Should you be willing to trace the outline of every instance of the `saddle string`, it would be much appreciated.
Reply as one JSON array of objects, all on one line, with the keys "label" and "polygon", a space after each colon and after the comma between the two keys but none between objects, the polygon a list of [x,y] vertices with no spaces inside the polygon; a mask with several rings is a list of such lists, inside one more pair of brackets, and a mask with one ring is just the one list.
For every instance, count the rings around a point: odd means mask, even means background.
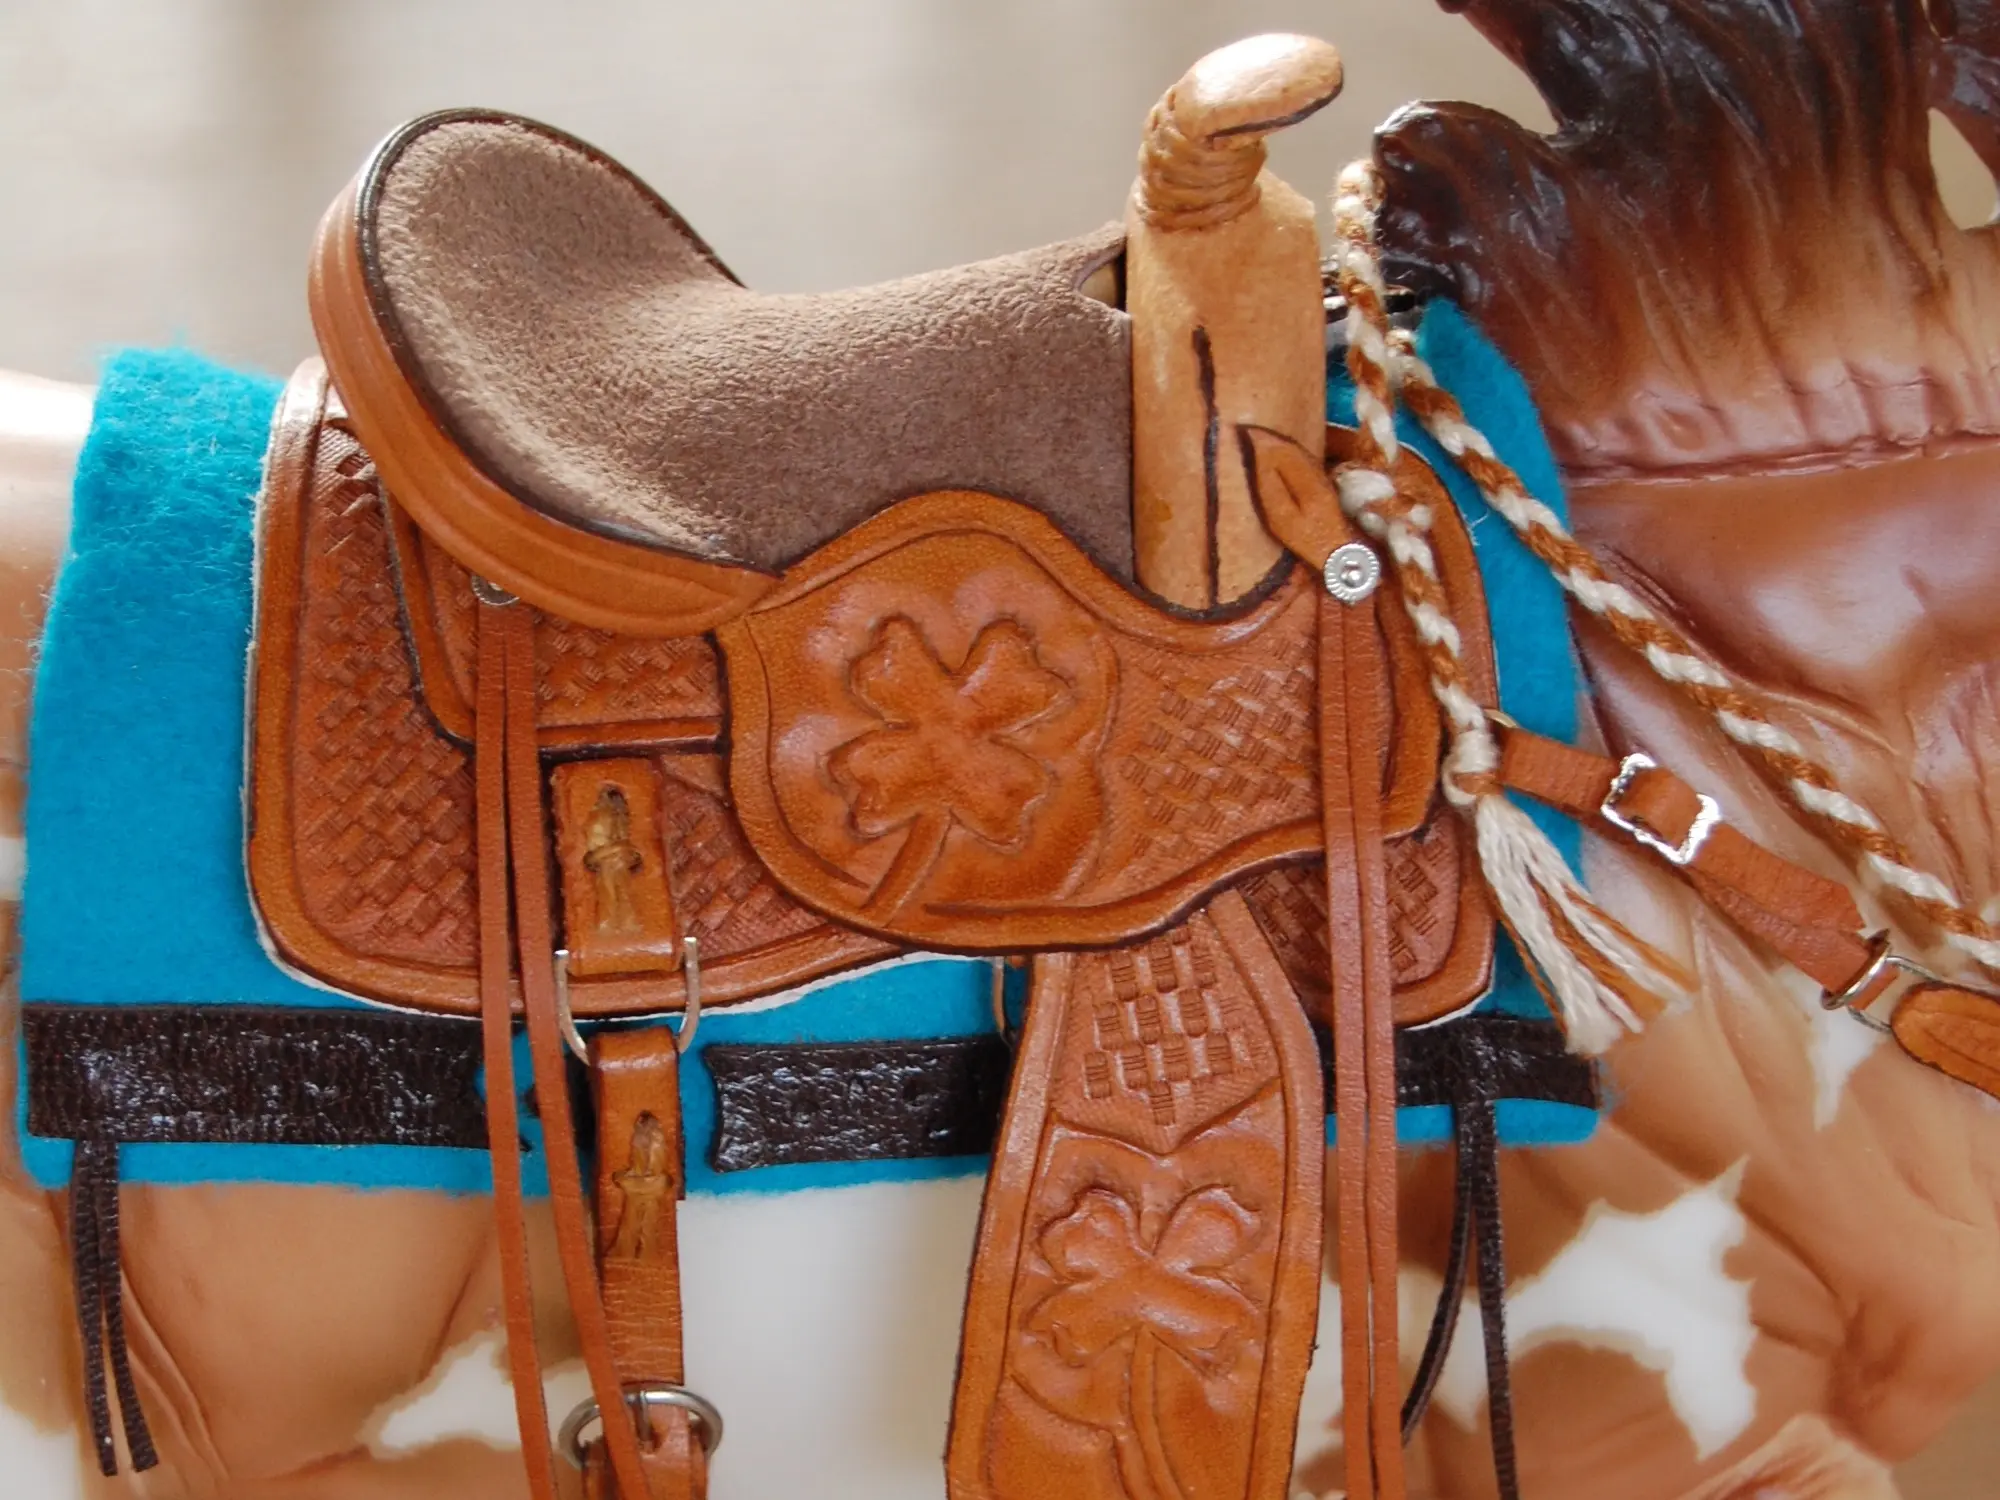
[{"label": "saddle string", "polygon": [[1391,332],[1381,271],[1372,247],[1373,209],[1350,170],[1341,176],[1335,202],[1335,272],[1347,309],[1348,366],[1355,388],[1359,456],[1334,476],[1342,508],[1361,529],[1383,546],[1425,657],[1430,685],[1451,733],[1441,780],[1442,795],[1472,823],[1482,870],[1506,924],[1577,1051],[1600,1053],[1627,1031],[1636,1031],[1685,983],[1676,966],[1597,907],[1544,833],[1504,794],[1498,775],[1500,759],[1488,712],[1471,695],[1461,657],[1461,645],[1427,534],[1433,519],[1428,507],[1403,497],[1391,475],[1401,452],[1393,417]]},{"label": "saddle string", "polygon": [[1487,503],[1503,517],[1562,587],[1661,678],[1710,714],[1722,733],[1761,763],[1810,822],[1857,855],[1860,868],[1879,888],[1938,927],[1946,943],[1989,969],[2000,973],[2000,931],[1967,906],[1946,881],[1921,867],[1871,810],[1840,787],[1833,771],[1811,758],[1797,737],[1769,719],[1748,686],[1698,651],[1687,638],[1605,570],[1548,506],[1535,499],[1415,351],[1407,334],[1389,328],[1380,298],[1383,278],[1375,224],[1386,190],[1374,164],[1363,160],[1342,172],[1333,203],[1343,285],[1372,289],[1373,305],[1349,300],[1349,366],[1355,374],[1358,403],[1365,376],[1371,401],[1394,393],[1472,480]]}]

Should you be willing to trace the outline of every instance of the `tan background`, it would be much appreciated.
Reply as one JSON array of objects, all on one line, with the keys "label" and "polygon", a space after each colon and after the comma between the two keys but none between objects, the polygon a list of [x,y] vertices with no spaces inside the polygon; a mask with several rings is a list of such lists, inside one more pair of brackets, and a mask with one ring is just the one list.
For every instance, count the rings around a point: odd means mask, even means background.
[{"label": "tan background", "polygon": [[[1201,51],[1256,30],[1307,30],[1335,39],[1349,61],[1349,90],[1321,121],[1280,141],[1278,170],[1316,196],[1394,106],[1415,96],[1473,98],[1545,128],[1548,118],[1524,80],[1429,0],[752,0],[666,3],[662,0],[0,0],[0,367],[88,380],[102,351],[119,343],[176,341],[280,373],[310,349],[301,291],[306,249],[314,221],[374,141],[405,116],[452,104],[490,104],[550,120],[605,148],[659,187],[749,284],[780,291],[836,287],[962,261],[1072,234],[1117,215],[1130,176],[1138,126],[1152,100]],[[1910,1500],[1989,1500],[2000,1493],[2000,1390],[1902,1476]],[[1960,142],[1938,141],[1948,200],[1963,220],[1990,213],[1994,188]]]}]

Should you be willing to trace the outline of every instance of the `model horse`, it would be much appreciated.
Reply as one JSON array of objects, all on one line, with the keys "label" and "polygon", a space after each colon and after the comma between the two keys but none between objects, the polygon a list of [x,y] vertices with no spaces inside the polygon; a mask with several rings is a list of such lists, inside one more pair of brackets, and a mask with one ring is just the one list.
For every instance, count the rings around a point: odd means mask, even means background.
[{"label": "model horse", "polygon": [[[1908,850],[1975,901],[1995,893],[1992,656],[2000,612],[1988,583],[2000,537],[1982,511],[1999,432],[2000,267],[1989,231],[1956,229],[1938,202],[1926,147],[1926,110],[1940,108],[1998,165],[2000,105],[1987,91],[2000,40],[1985,5],[1879,0],[1642,4],[1618,0],[1471,0],[1460,8],[1543,88],[1560,130],[1546,141],[1482,110],[1417,106],[1389,123],[1376,152],[1387,191],[1379,229],[1394,281],[1461,305],[1528,380],[1564,469],[1578,531],[1628,587],[1754,688]],[[1878,1497],[1895,1493],[1888,1466],[1923,1446],[2000,1360],[2000,1111],[1843,1013],[1638,851],[1595,841],[1587,851],[1593,892],[1624,925],[1695,977],[1688,1000],[1606,1055],[1610,1115],[1589,1144],[1504,1158],[1516,1427],[1525,1495]],[[504,1412],[491,1350],[501,1291],[492,1213],[480,1198],[272,1185],[126,1187],[123,1196],[127,1330],[173,1494],[486,1496],[519,1491],[519,1456],[483,1439],[504,1424],[447,1411],[455,1382]],[[70,473],[89,423],[88,392],[10,376],[0,388],[0,472],[5,474],[6,828],[16,840],[34,645],[62,551]],[[1613,751],[1644,750],[1719,799],[1731,823],[1799,865],[1850,882],[1854,869],[1723,736],[1592,619],[1578,617],[1597,733]],[[10,1162],[0,1240],[14,1310],[0,1354],[0,1398],[39,1428],[80,1431],[64,1210]],[[1487,1494],[1484,1370],[1469,1346],[1453,1352],[1413,1452],[1414,1493]],[[874,1228],[876,1251],[954,1264],[937,1284],[860,1290],[858,1301],[935,1298],[949,1324],[977,1194],[941,1185],[851,1209],[898,1216]],[[1446,1253],[1449,1162],[1414,1152],[1403,1164],[1406,1322],[1428,1313]],[[871,1418],[818,1461],[897,1482],[896,1459],[941,1445],[942,1400],[931,1411]],[[1319,1496],[1342,1490],[1332,1419],[1339,1384],[1316,1372],[1301,1425],[1299,1487]],[[902,1321],[905,1362],[948,1377],[952,1331],[929,1339]],[[1869,912],[1920,952],[1935,938],[1886,905]],[[562,1346],[562,1308],[551,1298],[545,1337]],[[832,1378],[833,1347],[803,1361]]]}]

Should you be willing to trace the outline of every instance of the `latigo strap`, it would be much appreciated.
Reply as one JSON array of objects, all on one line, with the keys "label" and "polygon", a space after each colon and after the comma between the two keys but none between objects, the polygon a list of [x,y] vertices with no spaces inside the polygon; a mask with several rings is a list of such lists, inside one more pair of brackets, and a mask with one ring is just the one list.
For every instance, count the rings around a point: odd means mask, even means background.
[{"label": "latigo strap", "polygon": [[1313,1346],[1321,1271],[1323,1132],[1322,1078],[1303,1007],[1240,895],[1229,892],[1161,938],[1112,951],[1038,954],[1004,1127],[996,1145],[968,1293],[946,1471],[953,1500],[1049,1500],[1114,1493],[1276,1499],[1288,1493],[1298,1405]]}]

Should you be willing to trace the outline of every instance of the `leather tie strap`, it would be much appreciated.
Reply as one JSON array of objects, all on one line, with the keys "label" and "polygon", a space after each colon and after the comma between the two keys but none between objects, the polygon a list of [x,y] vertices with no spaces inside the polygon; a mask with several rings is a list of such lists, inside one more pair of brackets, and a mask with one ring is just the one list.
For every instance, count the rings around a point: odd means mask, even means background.
[{"label": "leather tie strap", "polygon": [[598,1402],[611,1469],[624,1500],[637,1500],[650,1494],[634,1423],[626,1417],[625,1394],[611,1344],[596,1262],[571,1113],[566,1052],[557,1011],[547,813],[536,733],[536,700],[532,624],[525,607],[497,608],[497,629],[505,644],[504,682],[505,768],[518,961],[536,1093],[539,1102],[559,1258],[594,1399]]},{"label": "leather tie strap", "polygon": [[486,1083],[486,1108],[510,1374],[531,1500],[557,1500],[557,1483],[535,1336],[534,1307],[524,1213],[520,1133],[514,1076],[511,938],[505,719],[506,607],[482,603],[479,610],[474,762],[481,1014]]},{"label": "leather tie strap", "polygon": [[1299,558],[1322,571],[1326,586],[1318,617],[1319,758],[1328,913],[1336,1129],[1337,1267],[1342,1313],[1343,1442],[1348,1500],[1400,1500],[1405,1491],[1399,1366],[1396,1142],[1393,989],[1383,831],[1383,746],[1389,743],[1384,635],[1378,621],[1380,562],[1343,513],[1323,465],[1284,436],[1246,428],[1239,434],[1261,514],[1274,534]]},{"label": "leather tie strap", "polygon": [[565,1052],[557,1012],[546,811],[538,749],[532,625],[525,607],[481,600],[475,738],[482,1008],[487,1066],[489,1123],[510,1363],[530,1490],[534,1500],[555,1500],[557,1490],[535,1345],[514,1094],[508,940],[510,908],[560,1259],[593,1394],[603,1414],[604,1443],[617,1493],[627,1500],[670,1500],[649,1490],[635,1425],[629,1420],[598,1279],[571,1113]]},{"label": "leather tie strap", "polygon": [[1392,988],[1386,883],[1381,832],[1382,644],[1374,607],[1339,602],[1330,595],[1321,600],[1319,643],[1320,760],[1326,857],[1336,1125],[1337,1257],[1342,1319],[1344,1451],[1350,1500],[1400,1500],[1404,1494],[1397,1305],[1396,1140]]},{"label": "leather tie strap", "polygon": [[[684,1148],[679,1089],[679,1045],[674,1033],[662,1025],[599,1034],[590,1045],[598,1130],[598,1248],[608,1333],[615,1365],[650,1389],[679,1388],[684,1378],[681,1289],[676,1206],[685,1193]],[[655,1500],[699,1500],[706,1490],[706,1435],[698,1431],[685,1407],[666,1406],[645,1411],[652,1441],[640,1453]]]}]

